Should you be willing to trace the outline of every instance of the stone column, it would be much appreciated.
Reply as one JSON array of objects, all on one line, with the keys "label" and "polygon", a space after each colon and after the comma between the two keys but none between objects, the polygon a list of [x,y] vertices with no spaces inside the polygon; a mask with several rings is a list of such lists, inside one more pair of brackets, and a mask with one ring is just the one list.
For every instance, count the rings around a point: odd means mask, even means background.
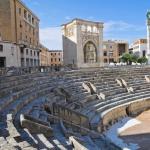
[{"label": "stone column", "polygon": [[100,51],[99,58],[100,66],[103,66],[103,25],[99,24],[98,28],[99,34],[99,53]]},{"label": "stone column", "polygon": [[150,64],[150,12],[147,12],[147,52],[148,64]]}]

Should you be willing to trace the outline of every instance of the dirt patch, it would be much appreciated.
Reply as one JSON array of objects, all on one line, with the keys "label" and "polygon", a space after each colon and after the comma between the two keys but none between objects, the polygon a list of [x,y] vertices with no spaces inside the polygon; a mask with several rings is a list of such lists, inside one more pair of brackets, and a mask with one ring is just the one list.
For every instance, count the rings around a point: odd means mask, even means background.
[{"label": "dirt patch", "polygon": [[149,150],[150,148],[150,110],[145,112],[144,112],[137,117],[135,118],[141,122],[142,123],[133,126],[125,130],[120,134],[120,138],[124,140],[125,143],[130,144],[128,143],[133,143],[138,144],[140,148],[138,149],[141,150]]}]

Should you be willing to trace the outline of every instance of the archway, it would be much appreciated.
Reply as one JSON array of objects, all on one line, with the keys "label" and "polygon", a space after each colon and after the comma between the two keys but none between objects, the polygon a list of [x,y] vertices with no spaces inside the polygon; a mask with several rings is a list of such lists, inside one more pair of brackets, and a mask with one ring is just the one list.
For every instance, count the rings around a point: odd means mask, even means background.
[{"label": "archway", "polygon": [[96,63],[97,61],[97,49],[94,43],[90,41],[89,41],[85,44],[84,49],[84,62],[87,63]]}]

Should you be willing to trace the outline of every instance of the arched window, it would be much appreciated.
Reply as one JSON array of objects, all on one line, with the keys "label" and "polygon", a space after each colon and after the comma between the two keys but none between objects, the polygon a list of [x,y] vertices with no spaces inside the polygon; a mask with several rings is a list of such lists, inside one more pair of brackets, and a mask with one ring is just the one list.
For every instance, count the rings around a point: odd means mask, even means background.
[{"label": "arched window", "polygon": [[84,25],[82,25],[81,29],[84,33],[86,30],[86,26]]},{"label": "arched window", "polygon": [[93,28],[93,32],[96,33],[98,32],[97,27],[95,25]]},{"label": "arched window", "polygon": [[87,63],[96,63],[97,61],[97,50],[95,44],[92,42],[90,41],[86,43],[84,47],[84,62]]},{"label": "arched window", "polygon": [[92,32],[91,26],[88,26],[87,28],[87,32]]}]

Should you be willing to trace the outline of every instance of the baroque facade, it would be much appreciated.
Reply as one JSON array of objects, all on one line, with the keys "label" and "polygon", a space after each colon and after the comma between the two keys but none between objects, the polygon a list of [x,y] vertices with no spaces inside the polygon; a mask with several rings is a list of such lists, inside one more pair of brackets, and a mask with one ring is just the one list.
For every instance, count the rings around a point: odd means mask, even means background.
[{"label": "baroque facade", "polygon": [[103,58],[103,49],[102,45],[103,41],[103,23],[99,22],[93,22],[80,19],[75,19],[70,22],[66,24],[62,25],[63,41],[64,61],[64,65],[70,65],[78,68],[95,67],[99,67],[104,64],[103,63],[102,56]]},{"label": "baroque facade", "polygon": [[[18,60],[17,61],[17,65],[14,58],[4,49],[0,53],[0,58],[1,66],[5,67],[14,66],[24,66],[22,67],[31,66],[38,66],[39,64],[39,20],[37,16],[20,0],[0,0],[0,31],[1,47],[8,47],[8,50],[11,51],[14,49],[14,57],[16,54]],[[9,63],[10,58],[11,59],[12,59],[11,63]],[[14,45],[10,47],[9,46],[10,44]]]}]

